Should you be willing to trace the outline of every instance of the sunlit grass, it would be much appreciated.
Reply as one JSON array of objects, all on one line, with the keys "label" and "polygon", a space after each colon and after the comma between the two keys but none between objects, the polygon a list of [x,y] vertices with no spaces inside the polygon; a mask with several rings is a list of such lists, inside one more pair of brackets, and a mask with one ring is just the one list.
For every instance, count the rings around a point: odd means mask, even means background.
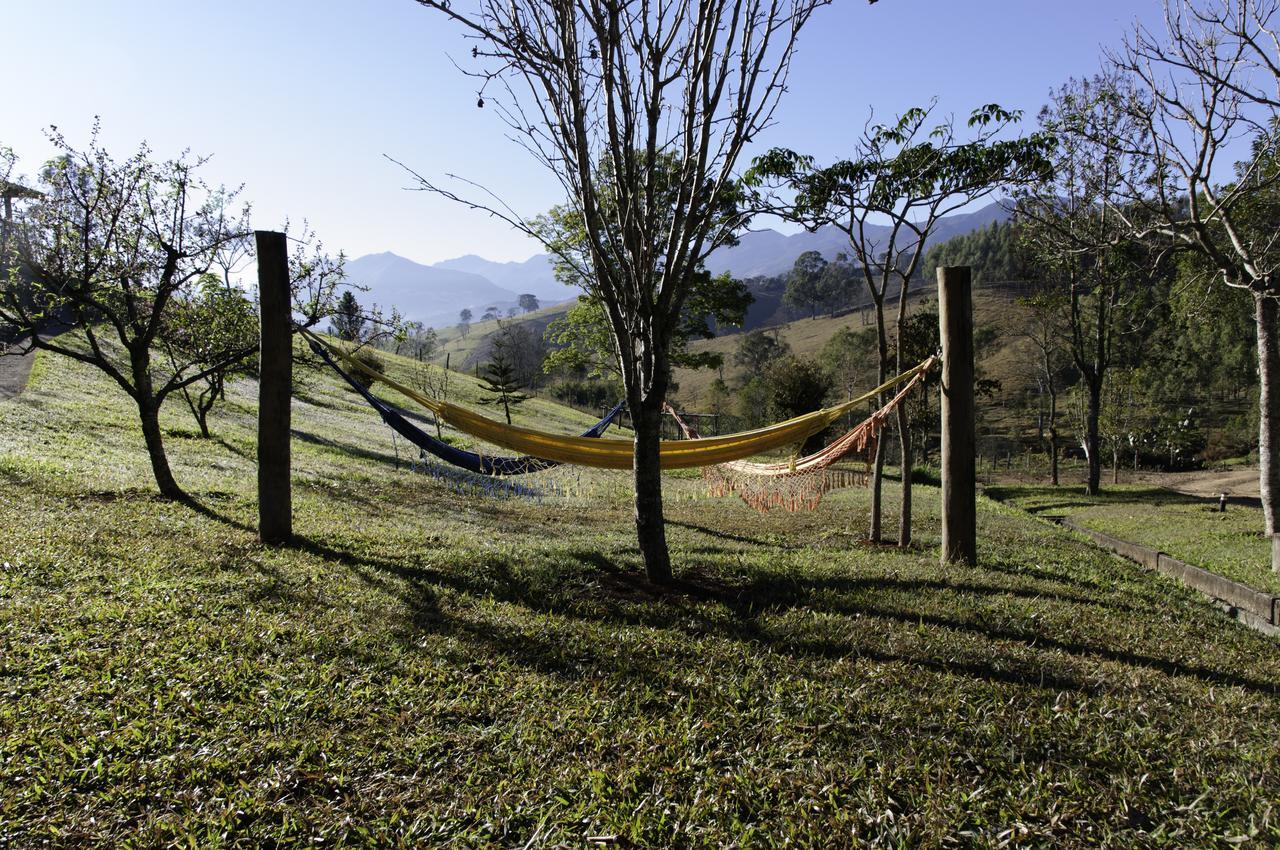
[{"label": "sunlit grass", "polygon": [[[375,415],[326,375],[313,376],[293,413],[297,546],[271,549],[255,543],[253,384],[237,384],[205,442],[177,404],[164,416],[175,472],[198,508],[156,500],[132,410],[107,382],[79,365],[43,358],[27,394],[0,407],[0,846],[323,846],[580,847],[602,835],[620,847],[865,846],[1270,846],[1280,840],[1280,654],[1274,641],[1239,627],[1175,583],[1115,560],[1013,509],[981,501],[981,567],[938,566],[936,490],[919,488],[918,546],[905,552],[865,544],[866,493],[832,493],[815,513],[758,515],[736,499],[705,499],[690,476],[671,484],[668,533],[681,584],[662,592],[643,582],[623,473],[582,478],[577,492],[539,500],[455,494],[444,480],[395,468],[395,446]],[[530,407],[524,422],[572,433],[591,417]]]},{"label": "sunlit grass", "polygon": [[1233,503],[1226,512],[1218,512],[1215,502],[1147,485],[1106,485],[1100,495],[1087,498],[1079,486],[1061,487],[1011,485],[987,489],[991,493],[1036,513],[1069,516],[1086,527],[1162,551],[1187,562],[1263,591],[1280,593],[1280,577],[1271,568],[1271,540],[1263,533],[1265,526],[1261,509]]}]

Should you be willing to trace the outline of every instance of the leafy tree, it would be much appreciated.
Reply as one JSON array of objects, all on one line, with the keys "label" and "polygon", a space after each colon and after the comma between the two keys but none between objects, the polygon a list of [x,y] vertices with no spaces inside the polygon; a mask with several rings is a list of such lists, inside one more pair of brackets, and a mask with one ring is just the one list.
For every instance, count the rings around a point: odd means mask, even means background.
[{"label": "leafy tree", "polygon": [[[6,227],[2,253],[10,260],[0,264],[0,319],[23,331],[36,332],[51,318],[62,318],[73,327],[64,334],[47,339],[31,332],[25,344],[86,363],[106,373],[137,406],[143,438],[158,489],[167,498],[186,499],[169,466],[158,417],[163,404],[173,393],[233,375],[257,350],[257,335],[246,333],[244,303],[231,293],[211,299],[202,289],[215,265],[225,269],[249,252],[247,208],[236,209],[236,193],[207,186],[198,175],[205,160],[186,156],[156,162],[145,145],[126,160],[115,160],[99,142],[96,124],[87,147],[80,151],[54,130],[49,136],[61,153],[40,172],[42,194],[32,199]],[[313,327],[333,314],[337,291],[345,285],[344,255],[331,256],[304,226],[288,259],[293,310],[302,326]],[[209,309],[230,311],[230,315],[211,316]]]},{"label": "leafy tree", "polygon": [[482,316],[482,321],[491,321],[496,320],[499,316],[498,308],[495,306],[488,306]]},{"label": "leafy tree", "polygon": [[518,301],[518,305],[523,312],[528,313],[539,309],[539,299],[533,294],[525,293],[519,295]]},{"label": "leafy tree", "polygon": [[847,399],[854,397],[859,387],[874,387],[876,374],[876,332],[874,328],[855,329],[846,326],[840,329],[827,340],[819,355],[819,360],[832,377],[833,383]]},{"label": "leafy tree", "polygon": [[215,274],[203,275],[194,291],[176,294],[165,318],[166,326],[159,336],[159,342],[173,368],[177,370],[181,365],[201,376],[199,380],[181,387],[181,392],[204,438],[210,437],[208,415],[224,397],[227,382],[238,375],[248,374],[254,367],[254,357],[228,362],[222,352],[255,349],[258,343],[259,325],[255,307],[238,288],[228,285]]},{"label": "leafy tree", "polygon": [[[688,349],[692,340],[714,338],[719,327],[741,325],[752,297],[741,282],[725,274],[713,277],[703,268],[696,275],[698,281],[694,292],[689,295],[687,309],[672,334],[668,358],[670,368],[699,369],[720,368],[724,358],[717,352],[696,352]],[[590,295],[582,295],[563,317],[550,322],[544,334],[546,341],[553,346],[543,364],[544,371],[551,372],[560,369],[579,371],[591,377],[621,376],[614,335],[607,320],[607,314],[599,300]]]},{"label": "leafy tree", "polygon": [[[897,333],[905,322],[909,284],[918,272],[927,240],[940,218],[999,189],[1041,175],[1048,167],[1046,155],[1053,141],[1045,135],[1002,141],[998,137],[1020,120],[1021,114],[990,103],[972,111],[967,124],[973,138],[961,141],[950,118],[932,126],[932,106],[907,110],[892,125],[870,124],[856,143],[853,157],[826,167],[817,167],[812,157],[777,147],[755,160],[748,178],[757,185],[783,186],[793,194],[789,201],[773,200],[780,213],[812,230],[831,225],[844,234],[859,265],[874,306],[877,327],[880,381],[888,377],[890,350],[884,305],[893,282],[898,292]],[[909,545],[911,537],[911,444],[906,410],[900,407],[897,420],[903,463],[899,545]],[[873,466],[870,539],[881,539],[882,479],[885,441],[879,441]],[[883,239],[871,238],[867,225],[884,219],[890,227]],[[899,372],[913,364],[897,362]]]},{"label": "leafy tree", "polygon": [[544,338],[551,348],[543,362],[543,370],[548,373],[560,370],[583,374],[590,378],[604,378],[620,374],[614,339],[602,306],[589,296],[579,296],[577,302],[567,310],[564,316],[551,322],[544,331]]},{"label": "leafy tree", "polygon": [[778,337],[757,329],[746,333],[740,337],[734,356],[734,363],[742,368],[747,380],[762,374],[771,363],[789,354],[790,346]]},{"label": "leafy tree", "polygon": [[469,308],[463,308],[459,314],[459,320],[457,327],[461,336],[464,337],[468,334],[473,314]]},{"label": "leafy tree", "polygon": [[[738,161],[747,144],[769,126],[784,90],[796,38],[825,0],[793,0],[784,4],[755,0],[729,0],[723,3],[663,3],[656,0],[571,6],[532,0],[480,0],[474,11],[462,11],[447,0],[419,0],[460,24],[477,41],[475,56],[485,64],[473,73],[487,83],[498,77],[509,99],[502,111],[514,135],[565,186],[567,210],[580,221],[584,238],[575,247],[543,241],[587,286],[607,316],[635,430],[634,484],[637,537],[649,581],[668,582],[672,575],[663,517],[659,452],[663,409],[671,382],[670,346],[683,322],[704,261],[713,250],[730,243],[750,215],[734,204]],[[540,228],[499,205],[472,201],[539,239]],[[459,197],[424,180],[424,188]]]},{"label": "leafy tree", "polygon": [[852,305],[861,290],[861,275],[845,253],[838,253],[833,261],[826,264],[818,283],[818,293],[821,305],[832,315],[839,309]]},{"label": "leafy tree", "polygon": [[818,308],[823,304],[824,300],[821,282],[828,264],[819,251],[806,251],[798,257],[787,280],[787,286],[783,299],[784,305],[797,312],[808,309],[812,317],[816,318]]},{"label": "leafy tree", "polygon": [[723,377],[716,377],[708,389],[705,400],[708,411],[718,418],[728,413],[733,394]]},{"label": "leafy tree", "polygon": [[[13,224],[12,246],[18,262],[0,271],[0,317],[20,330],[37,330],[48,317],[66,316],[74,329],[54,339],[31,334],[28,345],[81,361],[106,373],[136,404],[153,473],[162,496],[177,499],[186,498],[169,469],[158,413],[168,396],[196,383],[218,369],[244,360],[256,350],[256,342],[244,345],[238,336],[196,338],[202,328],[174,320],[175,303],[198,296],[196,291],[223,248],[247,236],[246,211],[235,209],[235,193],[206,186],[197,175],[203,162],[185,156],[162,162],[153,161],[147,147],[119,162],[99,144],[96,126],[87,149],[77,150],[55,131],[50,138],[62,153],[41,172],[43,196],[32,201]],[[187,336],[170,348],[177,358],[165,366],[153,355],[168,332]],[[15,265],[25,268],[27,275],[16,275]]]},{"label": "leafy tree", "polygon": [[[773,362],[765,373],[765,380],[772,408],[781,418],[789,418],[821,409],[831,389],[831,380],[829,375],[816,360],[788,355]],[[816,434],[809,437],[800,449],[801,454],[807,454],[822,446],[823,434]]]},{"label": "leafy tree", "polygon": [[1115,368],[1108,371],[1104,393],[1105,401],[1101,410],[1098,427],[1102,443],[1109,449],[1113,474],[1112,483],[1119,484],[1120,457],[1132,452],[1135,457],[1135,467],[1138,450],[1143,440],[1143,433],[1150,428],[1153,410],[1151,403],[1151,385],[1142,368]]},{"label": "leafy tree", "polygon": [[752,428],[761,427],[769,421],[771,405],[771,392],[763,375],[754,375],[738,390],[738,414],[745,427]]},{"label": "leafy tree", "polygon": [[350,342],[358,342],[362,340],[366,319],[362,312],[361,306],[351,291],[347,290],[343,292],[338,301],[335,312],[331,320],[331,333],[340,339]]},{"label": "leafy tree", "polygon": [[1218,274],[1200,253],[1186,253],[1179,258],[1175,278],[1168,294],[1169,313],[1165,334],[1154,353],[1168,352],[1154,378],[1158,379],[1165,396],[1183,403],[1189,402],[1185,392],[1188,387],[1197,387],[1224,399],[1237,397],[1241,390],[1252,385],[1257,375],[1255,311],[1253,301],[1217,281]]},{"label": "leafy tree", "polygon": [[479,399],[481,404],[502,404],[507,424],[512,424],[510,408],[517,405],[532,397],[520,392],[522,386],[516,374],[516,369],[510,358],[505,346],[497,346],[494,350],[489,364],[481,378],[485,385],[484,390],[488,395]]}]

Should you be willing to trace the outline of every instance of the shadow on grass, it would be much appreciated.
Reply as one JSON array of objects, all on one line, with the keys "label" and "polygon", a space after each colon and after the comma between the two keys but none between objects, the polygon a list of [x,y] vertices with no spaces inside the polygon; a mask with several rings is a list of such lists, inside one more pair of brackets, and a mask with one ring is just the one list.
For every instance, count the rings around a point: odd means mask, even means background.
[{"label": "shadow on grass", "polygon": [[382,451],[373,450],[343,442],[333,440],[308,432],[293,428],[290,433],[293,438],[314,445],[325,447],[347,455],[394,465],[397,461],[396,457],[392,454]]},{"label": "shadow on grass", "polygon": [[789,546],[784,542],[762,539],[710,528],[700,525],[688,522],[667,519],[666,525],[680,528],[701,533],[719,540],[759,547],[784,548],[799,548],[796,546]]},{"label": "shadow on grass", "polygon": [[[640,570],[638,553],[623,551],[619,560],[590,549],[570,549],[551,562],[536,554],[517,563],[499,554],[455,569],[397,562],[314,539],[299,539],[297,548],[351,569],[365,582],[399,598],[411,613],[399,636],[406,642],[416,642],[422,632],[463,633],[520,663],[545,671],[620,675],[637,671],[617,669],[617,657],[561,646],[555,641],[520,628],[493,635],[492,627],[441,611],[437,588],[445,588],[472,598],[493,599],[567,622],[672,630],[698,641],[709,636],[760,646],[801,661],[867,658],[880,662],[897,662],[937,671],[1011,685],[1098,693],[1112,686],[1104,679],[1076,676],[1061,659],[1041,655],[1058,652],[1083,661],[1099,661],[1268,694],[1277,693],[1277,684],[1229,671],[1183,663],[1130,648],[1048,634],[1042,628],[995,624],[948,613],[967,597],[1012,597],[1080,607],[1082,620],[1091,608],[1112,608],[1129,615],[1130,607],[1089,597],[979,582],[904,578],[889,576],[800,579],[766,575],[730,582],[692,566],[681,580],[663,588],[648,584]],[[980,658],[949,650],[947,654],[890,650],[885,627],[834,628],[829,635],[797,634],[769,626],[765,617],[793,610],[809,611],[848,624],[863,618],[893,625],[894,630],[931,628],[937,636],[965,633],[987,644]],[[913,598],[909,610],[891,604],[894,594]],[[1000,644],[1016,644],[1022,654],[1001,654]],[[566,569],[566,558],[578,567]]]},{"label": "shadow on grass", "polygon": [[[396,628],[403,643],[416,642],[423,632],[465,635],[511,657],[513,661],[547,671],[618,675],[617,658],[601,654],[586,662],[581,647],[572,651],[520,628],[494,634],[493,627],[442,609],[439,590],[446,589],[467,598],[496,600],[566,621],[674,630],[696,639],[712,636],[754,644],[800,659],[871,658],[1021,686],[1098,692],[1106,686],[1062,671],[1060,658],[1039,663],[999,654],[1000,643],[1090,660],[1103,661],[1269,694],[1276,694],[1278,685],[1226,670],[1186,664],[1136,649],[1049,633],[1043,628],[982,621],[982,606],[967,606],[964,600],[1011,598],[1078,609],[1082,623],[1096,610],[1141,616],[1140,609],[1108,596],[1112,589],[1079,582],[1098,595],[1038,587],[1033,582],[1071,582],[1070,577],[1028,575],[993,562],[960,579],[903,577],[897,575],[796,577],[772,572],[728,579],[709,566],[686,564],[678,581],[660,587],[647,582],[634,546],[606,553],[596,548],[573,547],[551,552],[533,550],[518,559],[499,553],[485,554],[481,560],[442,567],[424,562],[428,552],[408,560],[383,556],[376,551],[350,549],[320,537],[297,537],[289,546],[346,569],[368,586],[404,604],[409,616]],[[865,618],[893,624],[896,629],[929,627],[940,633],[966,634],[990,644],[991,660],[886,650],[885,628],[835,628],[828,636],[772,632],[765,617],[795,610],[833,617],[846,624]],[[257,599],[276,598],[289,605],[305,602],[289,591],[287,578],[267,568]],[[205,500],[188,502],[194,512],[252,535],[257,529],[212,507],[219,494],[209,494]],[[671,524],[723,540],[761,548],[775,545],[762,539],[683,522]],[[137,494],[106,491],[88,498],[136,498]],[[983,572],[1006,578],[992,582],[980,580]],[[956,613],[974,607],[976,616]],[[895,597],[910,600],[895,606]]]}]

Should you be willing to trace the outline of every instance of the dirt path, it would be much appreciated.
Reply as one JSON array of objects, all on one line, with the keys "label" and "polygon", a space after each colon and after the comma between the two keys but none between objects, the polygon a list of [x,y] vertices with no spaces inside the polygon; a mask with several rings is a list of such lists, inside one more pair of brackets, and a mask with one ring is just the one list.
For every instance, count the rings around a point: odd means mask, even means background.
[{"label": "dirt path", "polygon": [[[1215,499],[1225,491],[1233,502],[1245,504],[1260,504],[1260,485],[1257,467],[1235,467],[1226,470],[1203,470],[1187,472],[1168,472],[1142,471],[1135,473],[1129,470],[1122,470],[1120,480],[1122,484],[1144,484],[1199,498]],[[1044,483],[1043,478],[1017,474],[995,475],[990,480],[997,482]],[[1083,470],[1073,469],[1063,471],[1062,481],[1064,485],[1083,485]],[[1103,469],[1102,485],[1104,490],[1112,483],[1111,470]]]},{"label": "dirt path", "polygon": [[29,375],[35,359],[35,351],[20,355],[12,353],[5,347],[1,347],[0,352],[0,403],[21,394],[26,387]]},{"label": "dirt path", "polygon": [[1224,492],[1230,496],[1245,499],[1260,499],[1259,474],[1257,468],[1247,467],[1240,467],[1222,471],[1200,471],[1180,473],[1153,473],[1147,478],[1153,483],[1170,490],[1198,497],[1215,497]]}]

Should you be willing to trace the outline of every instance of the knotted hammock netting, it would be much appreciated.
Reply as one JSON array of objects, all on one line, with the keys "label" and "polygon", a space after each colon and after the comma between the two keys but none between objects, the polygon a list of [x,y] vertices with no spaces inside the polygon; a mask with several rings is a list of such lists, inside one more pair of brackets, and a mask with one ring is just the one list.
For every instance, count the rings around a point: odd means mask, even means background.
[{"label": "knotted hammock netting", "polygon": [[[888,403],[872,413],[869,417],[817,452],[783,462],[767,463],[736,461],[701,467],[701,473],[714,497],[735,493],[750,506],[763,512],[778,508],[791,512],[816,509],[827,492],[852,486],[865,486],[870,479],[870,469],[877,442],[890,417],[914,389],[926,379],[928,369],[922,369],[907,382]],[[677,423],[686,439],[699,439],[699,434],[669,405],[667,409]]]}]

